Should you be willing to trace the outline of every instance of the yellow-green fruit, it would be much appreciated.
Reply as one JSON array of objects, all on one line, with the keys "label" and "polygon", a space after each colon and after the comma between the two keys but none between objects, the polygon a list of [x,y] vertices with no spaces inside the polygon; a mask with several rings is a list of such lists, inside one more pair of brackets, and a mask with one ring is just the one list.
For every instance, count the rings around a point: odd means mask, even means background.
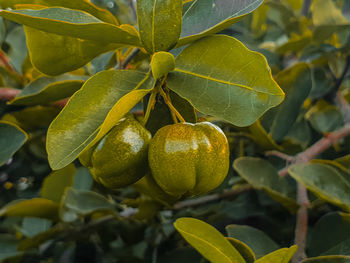
[{"label": "yellow-green fruit", "polygon": [[167,193],[178,198],[182,196],[193,196],[206,193],[220,185],[228,173],[229,165],[229,148],[227,138],[219,127],[209,122],[196,123],[198,124],[180,123],[166,126],[158,130],[150,142],[148,155],[149,163],[153,177],[158,185]]},{"label": "yellow-green fruit", "polygon": [[136,120],[130,115],[122,119],[97,145],[93,151],[91,157],[89,169],[96,181],[97,181],[109,188],[120,188],[131,184],[135,182],[145,175],[148,170],[147,153],[148,155],[148,146],[152,135]]}]

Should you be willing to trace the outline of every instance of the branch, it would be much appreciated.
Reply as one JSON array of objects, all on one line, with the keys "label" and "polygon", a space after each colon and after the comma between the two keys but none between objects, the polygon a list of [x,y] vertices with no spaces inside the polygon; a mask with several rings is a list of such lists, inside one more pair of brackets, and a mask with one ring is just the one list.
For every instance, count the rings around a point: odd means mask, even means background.
[{"label": "branch", "polygon": [[140,51],[140,49],[138,48],[134,48],[136,49],[132,50],[130,54],[120,63],[114,68],[118,69],[125,69],[131,61]]},{"label": "branch", "polygon": [[14,99],[17,95],[18,94],[19,94],[21,90],[17,89],[9,88],[0,88],[0,100],[10,101],[10,100]]},{"label": "branch", "polygon": [[311,0],[304,0],[303,3],[302,9],[301,11],[301,15],[305,16],[307,17],[309,13],[309,11],[311,4]]},{"label": "branch", "polygon": [[[331,133],[325,135],[325,136],[303,152],[300,153],[294,157],[293,165],[294,164],[299,164],[306,163],[310,161],[320,154],[322,153],[343,138],[349,135],[350,135],[350,124],[347,124],[342,128],[338,130]],[[279,175],[283,177],[284,176],[288,174],[288,168],[291,166],[286,166],[285,168],[279,171]]]},{"label": "branch", "polygon": [[0,51],[0,60],[1,62],[4,66],[6,68],[11,72],[15,72],[15,71],[11,65],[8,58],[5,53],[1,50]]},{"label": "branch", "polygon": [[172,208],[172,210],[180,210],[186,208],[199,206],[207,203],[219,200],[236,196],[243,192],[253,189],[253,187],[249,185],[245,185],[238,188],[234,189],[227,190],[221,193],[214,194],[201,197],[194,199],[187,200],[176,203]]}]

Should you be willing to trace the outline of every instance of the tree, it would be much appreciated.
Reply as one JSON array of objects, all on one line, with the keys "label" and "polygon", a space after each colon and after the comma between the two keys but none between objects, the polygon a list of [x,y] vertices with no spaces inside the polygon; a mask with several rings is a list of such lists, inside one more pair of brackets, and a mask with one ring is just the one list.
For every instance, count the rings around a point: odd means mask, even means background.
[{"label": "tree", "polygon": [[350,208],[349,155],[350,112],[348,102],[350,56],[349,51],[349,5],[347,1],[319,0],[310,1],[292,0],[269,1],[257,0],[162,0],[112,1],[0,0],[1,32],[2,49],[0,53],[0,98],[5,102],[0,105],[0,180],[4,188],[0,195],[1,208],[0,261],[13,262],[204,262],[273,262],[350,262],[348,246],[350,235],[349,212]]}]

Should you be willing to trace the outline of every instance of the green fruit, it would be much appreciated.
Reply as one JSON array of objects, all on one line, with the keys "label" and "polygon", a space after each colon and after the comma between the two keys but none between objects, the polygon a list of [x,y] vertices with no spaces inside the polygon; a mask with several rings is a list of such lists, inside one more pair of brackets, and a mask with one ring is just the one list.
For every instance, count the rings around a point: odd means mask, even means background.
[{"label": "green fruit", "polygon": [[179,198],[183,196],[188,197],[206,193],[220,185],[228,173],[229,165],[229,147],[226,137],[220,128],[215,125],[208,122],[196,123],[198,124],[182,123],[166,126],[158,130],[150,142],[148,155],[150,168],[154,179],[161,189],[168,194]]},{"label": "green fruit", "polygon": [[91,163],[89,169],[96,181],[97,181],[109,188],[120,188],[131,184],[135,182],[145,175],[148,170],[147,153],[148,155],[148,146],[152,135],[136,120],[130,115],[124,118],[115,126],[111,130],[96,146],[92,152],[90,162],[84,162],[87,163]]}]

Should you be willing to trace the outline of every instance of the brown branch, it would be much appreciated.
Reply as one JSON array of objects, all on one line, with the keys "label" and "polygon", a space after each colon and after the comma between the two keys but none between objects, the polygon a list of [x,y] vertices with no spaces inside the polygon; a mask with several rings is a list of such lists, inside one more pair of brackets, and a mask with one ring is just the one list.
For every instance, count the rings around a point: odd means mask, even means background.
[{"label": "brown branch", "polygon": [[[293,164],[299,164],[306,163],[310,161],[329,148],[343,138],[349,135],[350,135],[350,124],[347,124],[342,128],[336,131],[327,134],[321,139],[314,144],[306,150],[305,151],[300,153],[294,157]],[[285,168],[279,171],[279,176],[284,176],[288,174],[288,170],[290,166],[286,166]]]},{"label": "brown branch", "polygon": [[10,101],[10,100],[14,99],[17,95],[18,93],[19,95],[20,91],[19,89],[7,88],[0,88],[0,100]]},{"label": "brown branch", "polygon": [[4,66],[6,68],[11,72],[15,72],[15,71],[11,65],[8,58],[4,52],[0,49],[0,60],[1,62]]},{"label": "brown branch", "polygon": [[298,187],[297,196],[298,196],[297,200],[300,205],[300,207],[297,213],[297,219],[295,233],[295,242],[298,246],[298,247],[297,251],[293,257],[292,262],[293,263],[298,263],[302,261],[302,260],[306,258],[305,247],[306,249],[306,240],[308,225],[308,210],[309,202],[307,194],[307,190],[302,184],[298,183],[297,185]]},{"label": "brown branch", "polygon": [[175,204],[172,208],[172,210],[180,210],[186,208],[199,206],[211,202],[219,200],[236,196],[243,192],[253,189],[253,187],[249,185],[245,185],[238,188],[234,189],[227,190],[221,193],[214,194],[201,197],[193,199],[182,201]]}]

